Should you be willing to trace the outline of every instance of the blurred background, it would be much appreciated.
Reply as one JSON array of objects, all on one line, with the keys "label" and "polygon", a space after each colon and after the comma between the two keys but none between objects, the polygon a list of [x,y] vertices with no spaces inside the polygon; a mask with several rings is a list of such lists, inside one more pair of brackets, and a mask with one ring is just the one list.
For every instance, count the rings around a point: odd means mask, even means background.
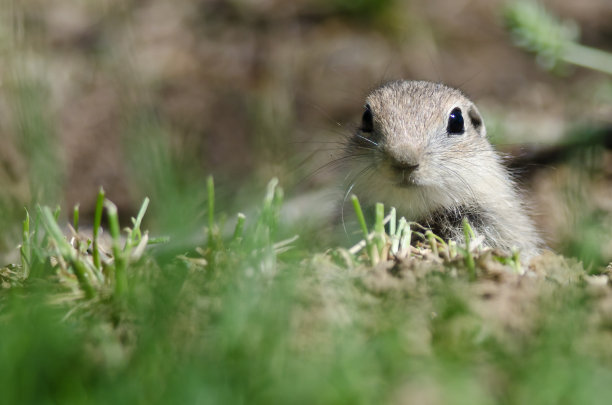
[{"label": "blurred background", "polygon": [[[383,81],[401,78],[441,81],[464,90],[479,105],[492,140],[502,150],[520,157],[527,150],[556,146],[594,130],[612,126],[612,79],[606,74],[567,65],[552,73],[543,69],[534,56],[515,47],[502,19],[502,0],[409,1],[395,0],[54,0],[0,0],[0,190],[0,252],[15,251],[25,208],[38,203],[62,206],[64,214],[80,203],[83,221],[90,217],[100,185],[126,218],[135,214],[144,196],[152,197],[150,226],[162,228],[178,221],[171,213],[199,212],[207,174],[213,174],[225,209],[243,209],[259,199],[269,178],[278,177],[288,196],[288,206],[307,195],[333,195],[339,180],[333,166],[324,165],[340,156],[340,144],[360,120],[364,95]],[[535,164],[521,176],[537,221],[551,247],[599,265],[612,260],[612,155],[597,143],[552,164]],[[608,0],[554,0],[542,2],[556,17],[576,21],[581,43],[612,52],[612,3]],[[319,210],[307,205],[297,205],[298,211]],[[191,216],[183,215],[181,220],[197,224]]]}]

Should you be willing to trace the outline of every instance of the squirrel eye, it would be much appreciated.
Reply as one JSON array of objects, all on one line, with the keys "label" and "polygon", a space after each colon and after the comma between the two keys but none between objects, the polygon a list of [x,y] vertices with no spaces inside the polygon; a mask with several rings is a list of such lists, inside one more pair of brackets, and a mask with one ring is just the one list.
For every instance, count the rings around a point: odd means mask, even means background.
[{"label": "squirrel eye", "polygon": [[454,108],[451,112],[449,116],[447,128],[447,133],[452,134],[459,135],[465,133],[464,121],[461,110],[460,108]]},{"label": "squirrel eye", "polygon": [[370,106],[371,105],[367,104],[366,103],[365,110],[362,116],[362,120],[361,131],[365,133],[371,133],[373,130],[373,117]]}]

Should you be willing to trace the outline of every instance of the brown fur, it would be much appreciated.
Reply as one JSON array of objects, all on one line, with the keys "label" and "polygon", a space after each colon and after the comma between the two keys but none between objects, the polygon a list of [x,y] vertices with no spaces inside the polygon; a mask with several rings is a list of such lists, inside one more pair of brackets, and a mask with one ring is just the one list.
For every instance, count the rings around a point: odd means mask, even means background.
[{"label": "brown fur", "polygon": [[[460,91],[441,84],[419,81],[396,81],[384,85],[371,92],[366,100],[372,114],[373,129],[369,133],[360,128],[347,144],[347,155],[350,166],[348,178],[350,190],[367,203],[382,202],[397,209],[399,214],[410,220],[432,228],[442,237],[463,241],[462,218],[467,218],[477,235],[482,235],[485,244],[508,252],[515,247],[520,249],[524,257],[531,257],[539,251],[540,240],[528,216],[526,207],[499,156],[487,139],[485,126],[476,106]],[[461,134],[448,134],[447,127],[450,112],[459,107],[464,119],[465,131]]]}]

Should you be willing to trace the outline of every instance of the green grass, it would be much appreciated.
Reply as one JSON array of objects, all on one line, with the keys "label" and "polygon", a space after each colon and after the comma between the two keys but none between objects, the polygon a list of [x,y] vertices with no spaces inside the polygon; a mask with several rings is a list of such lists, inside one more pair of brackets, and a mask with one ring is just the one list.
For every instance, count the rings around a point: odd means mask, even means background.
[{"label": "green grass", "polygon": [[80,219],[77,208],[72,212],[74,235],[66,240],[57,213],[44,206],[25,218],[20,264],[2,269],[1,275],[6,287],[0,294],[0,388],[7,403],[364,403],[420,403],[428,398],[435,403],[468,404],[507,403],[604,403],[612,392],[610,387],[612,352],[608,343],[612,322],[604,307],[611,294],[576,264],[551,255],[528,277],[516,273],[516,257],[500,257],[473,243],[467,248],[422,232],[423,243],[411,247],[406,236],[421,230],[378,205],[375,223],[368,226],[363,218],[364,242],[353,248],[314,253],[278,220],[283,194],[276,181],[270,182],[256,216],[238,215],[235,227],[223,227],[217,218],[214,182],[208,178],[202,243],[177,253],[171,239],[155,244],[141,228],[148,203],[147,199],[130,227],[119,232],[116,209],[100,191],[94,223],[98,224],[105,208],[109,224],[108,232],[95,232],[89,237],[76,232]]}]

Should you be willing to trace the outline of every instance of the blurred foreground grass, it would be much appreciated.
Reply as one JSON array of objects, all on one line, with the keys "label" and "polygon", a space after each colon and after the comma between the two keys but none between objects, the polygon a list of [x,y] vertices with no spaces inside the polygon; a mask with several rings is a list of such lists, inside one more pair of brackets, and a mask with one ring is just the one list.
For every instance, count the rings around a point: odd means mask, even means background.
[{"label": "blurred foreground grass", "polygon": [[[0,386],[4,403],[363,403],[504,404],[605,403],[612,393],[612,350],[608,344],[612,325],[612,296],[607,273],[589,277],[579,264],[549,254],[527,269],[519,269],[514,261],[472,245],[468,248],[445,243],[425,234],[427,243],[413,248],[405,241],[406,223],[389,215],[390,234],[384,233],[382,205],[372,230],[364,228],[367,242],[351,250],[337,249],[314,254],[311,242],[294,238],[295,231],[278,221],[283,194],[274,180],[269,184],[257,214],[250,218],[239,215],[233,228],[222,227],[215,206],[215,190],[211,177],[207,184],[206,214],[199,224],[203,232],[202,244],[173,246],[172,240],[151,246],[148,234],[140,229],[147,202],[121,238],[114,205],[106,201],[110,237],[87,235],[77,231],[81,219],[75,210],[71,239],[62,236],[56,214],[46,207],[35,210],[25,223],[21,263],[1,270],[4,288],[0,293]],[[99,223],[105,195],[100,193],[94,223]]]}]

